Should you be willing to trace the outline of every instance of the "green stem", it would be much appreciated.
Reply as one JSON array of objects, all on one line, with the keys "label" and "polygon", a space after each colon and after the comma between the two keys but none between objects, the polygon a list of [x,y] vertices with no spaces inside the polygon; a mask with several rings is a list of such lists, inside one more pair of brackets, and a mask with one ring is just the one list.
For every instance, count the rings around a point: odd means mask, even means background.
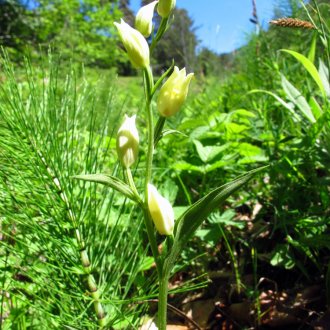
[{"label": "green stem", "polygon": [[155,149],[158,143],[162,137],[162,132],[166,119],[165,117],[160,116],[156,124],[156,126],[154,132],[154,147]]},{"label": "green stem", "polygon": [[[148,147],[146,157],[145,191],[144,209],[144,218],[149,241],[156,265],[158,274],[159,284],[158,318],[159,322],[158,326],[159,330],[166,330],[167,318],[167,306],[168,284],[169,273],[165,270],[164,272],[163,261],[158,251],[155,233],[152,221],[148,207],[148,185],[151,181],[152,177],[152,168],[153,156],[155,141],[155,134],[152,109],[151,104],[154,83],[151,68],[147,67],[144,71],[144,75],[147,119],[147,133]],[[165,121],[160,120],[156,130],[158,137],[159,131],[161,131]]]},{"label": "green stem", "polygon": [[143,72],[144,74],[144,80],[145,94],[147,106],[150,105],[153,93],[153,90],[154,84],[152,71],[150,66],[149,66],[145,68]]},{"label": "green stem", "polygon": [[137,201],[141,202],[141,200],[138,192],[135,185],[131,170],[129,169],[131,168],[125,168],[126,179],[135,196]]},{"label": "green stem", "polygon": [[231,247],[226,235],[224,231],[222,226],[219,224],[218,226],[220,230],[221,234],[224,239],[226,247],[228,251],[233,264],[236,282],[238,293],[240,293],[242,285],[241,278],[240,276],[238,263],[236,258],[235,257],[233,250]]},{"label": "green stem", "polygon": [[162,261],[161,261],[155,236],[153,223],[151,217],[149,213],[148,207],[145,206],[144,208],[143,206],[144,220],[147,232],[148,238],[153,256],[155,260],[158,275],[159,277],[162,271]]},{"label": "green stem", "polygon": [[147,203],[148,199],[148,192],[147,187],[148,183],[151,183],[152,171],[153,154],[154,150],[154,137],[153,116],[150,103],[148,103],[147,106],[147,119],[148,125],[147,123],[148,129],[148,141],[147,160],[146,167],[145,188],[145,193],[146,191],[145,200]]},{"label": "green stem", "polygon": [[143,211],[144,213],[144,219],[148,237],[154,259],[156,264],[158,275],[160,276],[162,268],[162,263],[160,259],[152,220],[149,212],[148,205],[148,185],[151,181],[152,173],[152,167],[154,147],[154,127],[152,110],[151,106],[152,94],[153,87],[154,85],[152,72],[150,67],[146,67],[144,71],[144,79],[145,91],[146,103],[147,125],[147,133],[148,147],[146,155],[146,162],[145,185],[145,195]]},{"label": "green stem", "polygon": [[158,329],[161,330],[166,330],[167,320],[167,308],[168,288],[168,282],[169,276],[166,274],[161,274],[163,275],[159,277],[159,286],[158,307]]},{"label": "green stem", "polygon": [[167,30],[168,18],[162,18],[161,22],[155,37],[154,37],[150,46],[150,53],[152,54],[155,47],[158,42],[162,37],[163,35],[166,31]]},{"label": "green stem", "polygon": [[151,69],[150,67],[147,67],[144,72],[145,84],[146,103],[147,123],[148,147],[146,158],[146,164],[145,187],[145,202],[147,206],[148,198],[148,183],[151,182],[152,166],[154,147],[154,127],[152,110],[151,105],[151,95],[153,87],[153,79]]}]

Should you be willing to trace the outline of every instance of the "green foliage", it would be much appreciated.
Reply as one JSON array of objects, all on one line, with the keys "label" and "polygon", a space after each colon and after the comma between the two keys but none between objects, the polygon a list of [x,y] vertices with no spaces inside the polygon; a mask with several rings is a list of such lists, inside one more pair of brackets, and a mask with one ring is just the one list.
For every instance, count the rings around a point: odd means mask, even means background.
[{"label": "green foliage", "polygon": [[38,35],[40,43],[47,47],[50,43],[64,58],[78,60],[79,62],[83,60],[87,65],[92,65],[102,67],[110,67],[115,65],[121,56],[116,49],[116,39],[112,37],[115,33],[113,22],[120,18],[122,14],[116,2],[110,1],[107,2],[91,0],[85,1],[72,0],[68,1],[58,1],[40,0],[38,5],[34,10],[36,15],[41,18],[39,24]]},{"label": "green foliage", "polygon": [[[207,272],[215,263],[220,270],[224,265],[223,259],[231,261],[232,272],[238,287],[240,282],[239,271],[242,275],[253,266],[255,270],[256,281],[270,272],[284,271],[294,278],[300,273],[303,277],[298,284],[304,285],[320,281],[329,288],[328,254],[329,250],[329,160],[329,52],[326,41],[329,37],[328,5],[323,8],[319,20],[314,9],[302,14],[303,7],[299,7],[300,18],[308,19],[310,13],[319,30],[293,30],[275,27],[252,38],[248,46],[238,52],[235,73],[223,80],[213,77],[201,82],[180,117],[169,124],[169,129],[175,127],[185,135],[166,136],[161,142],[164,151],[157,154],[161,170],[172,173],[172,180],[179,188],[176,195],[176,203],[181,206],[191,204],[210,188],[223,183],[235,173],[240,173],[244,168],[257,164],[271,164],[263,183],[249,184],[246,190],[228,201],[230,207],[243,205],[250,210],[244,221],[239,221],[241,215],[236,213],[234,223],[226,221],[215,224],[210,216],[199,230],[193,242],[188,243],[183,256],[182,265],[186,265],[190,259],[195,261],[191,272]],[[163,155],[170,156],[177,153],[179,157],[169,169],[161,161]],[[216,244],[225,245],[227,251],[226,255],[217,256],[217,248],[210,248]],[[259,213],[251,214],[255,207],[261,207]],[[202,255],[207,250],[209,255]],[[279,282],[275,275],[274,281]]]},{"label": "green foliage", "polygon": [[[329,236],[330,120],[329,45],[329,3],[315,0],[306,5],[307,12],[293,0],[288,7],[283,6],[278,15],[294,13],[298,18],[315,21],[316,30],[295,30],[273,26],[268,30],[252,36],[247,46],[224,58],[203,49],[194,64],[206,75],[192,83],[193,90],[186,105],[176,117],[160,124],[155,151],[153,181],[175,208],[177,238],[162,245],[168,272],[176,261],[172,274],[180,271],[190,279],[175,292],[184,292],[196,276],[199,288],[198,276],[214,269],[227,271],[245,295],[257,302],[261,288],[245,280],[245,276],[253,272],[255,284],[262,278],[268,278],[285,290],[286,283],[275,274],[282,272],[296,285],[306,286],[312,283],[321,283],[329,303],[330,295]],[[76,80],[68,68],[53,66],[51,71],[18,73],[16,78],[7,63],[3,63],[7,72],[2,81],[0,112],[0,213],[1,238],[0,258],[2,293],[2,313],[5,327],[72,328],[96,328],[96,319],[86,269],[82,264],[77,229],[83,238],[101,296],[100,301],[108,315],[108,325],[121,329],[137,327],[140,315],[145,313],[145,305],[139,303],[155,295],[154,259],[146,245],[146,233],[141,227],[142,215],[133,205],[137,195],[122,181],[124,177],[116,164],[114,133],[121,110],[132,114],[142,108],[141,83],[135,78],[121,78],[116,81],[118,88],[107,95],[115,75],[104,70],[84,69]],[[237,181],[225,185],[247,171],[269,164],[261,180],[246,181],[246,189],[234,193],[223,205],[224,188],[235,191]],[[75,26],[88,26],[77,13],[70,22],[72,38],[54,35],[54,41],[63,48],[64,43],[77,44]],[[184,13],[178,13],[189,31],[183,44],[194,49],[193,24]],[[141,150],[140,166],[134,171],[137,187],[141,189],[147,151]],[[182,46],[177,39],[172,56],[183,66],[188,57],[178,51]],[[138,121],[142,144],[145,143],[146,119],[142,116]],[[78,48],[88,59],[100,51],[97,47],[82,49],[77,42]],[[102,65],[119,57],[115,50],[113,58],[103,61],[97,54],[89,64]],[[63,3],[58,18],[61,23],[73,2]],[[103,84],[92,87],[86,80],[95,82],[99,76],[104,77]],[[93,16],[95,32],[103,14],[98,18]],[[156,92],[168,71],[151,92],[157,96]],[[58,28],[48,21],[49,31]],[[252,177],[251,173],[242,177],[244,182]],[[86,173],[105,173],[101,175],[86,176]],[[230,68],[223,77],[223,66]],[[171,40],[162,49],[170,49]],[[116,190],[122,192],[127,198],[118,195]],[[175,32],[167,37],[175,39]]]},{"label": "green foliage", "polygon": [[11,47],[21,51],[26,44],[35,44],[36,40],[36,36],[34,32],[35,22],[32,14],[24,7],[20,1],[14,0],[0,0],[1,12],[0,28],[1,34],[1,44],[7,47]]},{"label": "green foliage", "polygon": [[171,249],[168,256],[165,260],[165,273],[170,273],[175,264],[176,260],[190,239],[195,233],[198,228],[210,214],[212,212],[218,207],[232,194],[243,186],[257,173],[264,168],[259,168],[259,169],[251,171],[245,174],[233,181],[215,189],[192,205],[177,219],[175,226],[173,247]]},{"label": "green foliage", "polygon": [[[52,329],[62,328],[89,329],[97,328],[93,306],[101,303],[106,314],[107,327],[114,326],[119,322],[125,322],[126,327],[136,327],[140,321],[137,314],[144,309],[145,305],[132,302],[149,293],[151,282],[141,276],[141,265],[145,259],[145,247],[136,233],[140,231],[141,220],[140,215],[133,212],[131,203],[113,192],[92,184],[81,183],[71,178],[74,174],[96,171],[110,172],[111,167],[116,174],[116,158],[114,154],[112,133],[120,113],[120,107],[114,108],[115,102],[110,94],[102,112],[95,113],[98,88],[85,82],[77,83],[73,72],[68,71],[65,81],[59,79],[57,62],[51,58],[50,68],[46,64],[42,72],[33,72],[28,63],[22,80],[15,79],[14,72],[7,60],[2,61],[6,79],[1,88],[0,129],[1,160],[0,173],[1,255],[0,259],[2,291],[1,300],[1,317],[5,328],[20,327],[24,328],[32,327]],[[96,299],[96,293],[91,291],[91,286],[96,284],[101,300]]]},{"label": "green foliage", "polygon": [[117,43],[116,32],[113,23],[121,18],[124,12],[129,16],[129,12],[126,5],[119,1],[100,1],[92,0],[80,1],[76,0],[64,1],[58,0],[52,1],[48,0],[32,1],[6,0],[2,6],[0,20],[2,25],[1,34],[5,41],[3,45],[24,53],[29,52],[34,55],[41,52],[45,54],[50,47],[68,61],[82,62],[89,66],[106,67],[113,67],[120,63],[124,64],[128,61],[117,49]]}]

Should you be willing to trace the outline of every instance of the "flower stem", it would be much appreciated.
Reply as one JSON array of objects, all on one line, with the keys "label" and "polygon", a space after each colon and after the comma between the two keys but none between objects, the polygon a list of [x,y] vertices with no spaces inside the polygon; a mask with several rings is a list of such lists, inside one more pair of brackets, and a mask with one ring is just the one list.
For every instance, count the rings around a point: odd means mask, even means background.
[{"label": "flower stem", "polygon": [[140,197],[135,185],[131,170],[129,169],[131,168],[125,168],[125,172],[126,178],[128,184],[132,190],[135,196],[137,201],[140,203],[141,201]]},{"label": "flower stem", "polygon": [[145,185],[145,191],[143,213],[144,211],[144,219],[146,227],[148,238],[155,261],[158,274],[160,276],[162,267],[162,263],[160,259],[152,220],[149,212],[148,205],[148,185],[151,181],[152,173],[152,167],[154,147],[154,128],[152,108],[151,109],[152,92],[154,84],[152,72],[150,67],[146,67],[144,71],[144,82],[146,102],[147,128],[147,135],[148,147],[146,155],[146,162]]},{"label": "flower stem", "polygon": [[[148,148],[146,156],[145,192],[145,196],[144,217],[149,241],[155,261],[158,274],[159,284],[158,321],[159,319],[158,326],[159,330],[166,330],[167,318],[167,306],[168,284],[169,272],[164,272],[163,261],[158,251],[155,233],[152,221],[148,207],[148,183],[150,183],[152,178],[152,169],[153,155],[155,144],[155,133],[151,103],[153,92],[154,83],[151,68],[147,67],[144,71],[144,79],[146,102],[147,128],[147,132]],[[158,140],[165,121],[161,119],[156,128],[156,139]]]},{"label": "flower stem", "polygon": [[167,320],[167,308],[168,288],[168,282],[169,276],[166,274],[162,274],[159,278],[159,285],[158,306],[158,329],[161,330],[166,330]]}]

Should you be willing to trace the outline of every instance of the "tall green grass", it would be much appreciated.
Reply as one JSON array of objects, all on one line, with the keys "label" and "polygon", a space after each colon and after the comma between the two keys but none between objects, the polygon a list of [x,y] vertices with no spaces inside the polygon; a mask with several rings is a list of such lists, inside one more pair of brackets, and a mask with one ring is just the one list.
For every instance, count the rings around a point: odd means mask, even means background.
[{"label": "tall green grass", "polygon": [[[50,56],[41,68],[33,69],[27,60],[24,67],[26,72],[17,74],[5,54],[1,61],[2,75],[0,102],[0,221],[1,230],[0,261],[1,303],[0,314],[3,329],[56,329],[60,328],[77,329],[97,329],[97,312],[93,309],[102,307],[106,314],[108,327],[135,328],[140,322],[140,315],[147,305],[140,302],[152,292],[152,279],[144,278],[143,274],[147,247],[137,233],[141,232],[141,215],[135,212],[131,203],[114,192],[96,185],[73,180],[71,176],[82,173],[101,172],[112,174],[118,172],[117,162],[114,150],[113,132],[118,127],[117,120],[124,105],[123,101],[116,99],[113,87],[108,86],[108,97],[100,110],[100,86],[88,84],[86,79],[77,80],[75,72],[68,68],[63,73],[57,59]],[[99,298],[91,290],[93,286],[97,287]],[[87,260],[82,257],[82,253],[87,254]]]}]

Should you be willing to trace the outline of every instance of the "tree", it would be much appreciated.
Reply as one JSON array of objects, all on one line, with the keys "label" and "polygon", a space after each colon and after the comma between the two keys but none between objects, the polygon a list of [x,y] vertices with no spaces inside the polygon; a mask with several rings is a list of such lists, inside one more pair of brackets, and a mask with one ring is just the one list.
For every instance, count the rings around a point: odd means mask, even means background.
[{"label": "tree", "polygon": [[64,0],[0,0],[1,7],[0,18],[2,44],[21,51],[26,44],[31,44],[38,51],[40,45],[42,50],[48,51],[49,45],[64,58],[102,67],[110,67],[126,61],[117,48],[117,32],[113,23],[121,18],[124,12],[129,17],[134,16],[129,9],[129,0]]},{"label": "tree", "polygon": [[197,56],[197,65],[196,67],[202,76],[222,76],[223,78],[225,72],[232,71],[233,67],[234,54],[232,53],[224,54],[220,54],[220,55],[205,47],[203,47],[199,52]]},{"label": "tree", "polygon": [[0,0],[0,43],[2,46],[14,48],[21,50],[25,45],[30,44],[35,44],[37,40],[36,39],[35,31],[34,29],[35,25],[35,21],[33,16],[27,8],[29,4],[29,1],[27,1],[25,6],[21,1],[15,0]]},{"label": "tree", "polygon": [[174,60],[176,65],[181,68],[186,67],[187,71],[191,71],[195,68],[196,62],[196,48],[198,44],[198,41],[195,33],[196,29],[192,20],[185,9],[175,9],[173,13],[175,17],[168,30],[163,37],[154,51],[153,58],[156,63],[155,71],[162,71],[167,69],[172,64],[172,60]]},{"label": "tree", "polygon": [[114,1],[86,0],[39,0],[39,4],[35,9],[36,14],[40,19],[39,38],[42,44],[48,48],[49,44],[65,57],[84,62],[89,65],[95,65],[103,67],[114,66],[120,56],[116,47],[116,38],[112,38],[116,33],[113,23],[121,17],[120,2]]}]

